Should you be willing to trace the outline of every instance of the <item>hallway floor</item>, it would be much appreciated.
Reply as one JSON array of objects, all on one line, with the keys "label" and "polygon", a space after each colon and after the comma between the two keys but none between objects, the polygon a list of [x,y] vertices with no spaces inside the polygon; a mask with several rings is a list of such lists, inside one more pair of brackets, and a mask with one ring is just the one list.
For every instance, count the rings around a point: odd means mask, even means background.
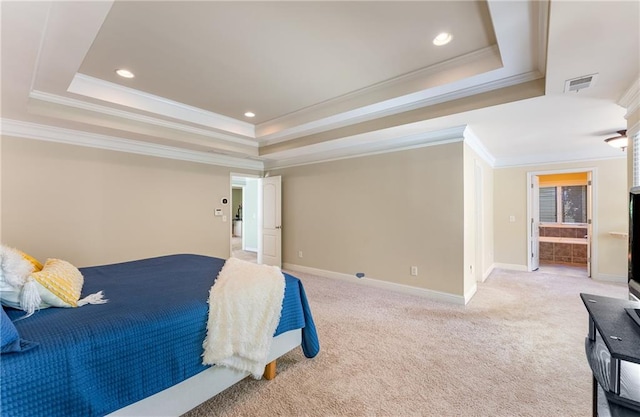
[{"label": "hallway floor", "polygon": [[231,256],[236,258],[250,262],[257,263],[257,253],[249,251],[242,251],[242,237],[232,237],[232,254]]},{"label": "hallway floor", "polygon": [[587,277],[587,268],[585,264],[585,266],[564,264],[544,264],[540,263],[538,271],[546,273],[560,275],[578,277]]}]

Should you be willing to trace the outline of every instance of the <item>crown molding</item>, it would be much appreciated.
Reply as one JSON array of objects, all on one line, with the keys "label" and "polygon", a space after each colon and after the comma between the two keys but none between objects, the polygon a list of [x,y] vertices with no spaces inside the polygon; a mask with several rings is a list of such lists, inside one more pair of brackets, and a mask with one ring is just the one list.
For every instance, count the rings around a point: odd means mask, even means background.
[{"label": "crown molding", "polygon": [[[495,63],[500,61],[500,54],[496,44],[452,59],[385,81],[358,90],[259,124],[256,128],[256,137],[270,144],[289,139],[296,134],[310,134],[309,129],[325,127],[325,129],[339,127],[333,123],[344,123],[341,125],[367,120],[367,116],[371,117],[390,114],[404,110],[401,106],[411,105],[413,101],[435,89],[443,87],[435,85],[417,92],[398,94],[393,98],[381,101],[377,100],[374,104],[361,106],[336,113],[330,109],[348,107],[348,103],[360,100],[368,95],[378,95],[382,92],[401,87],[407,84],[422,82],[423,86],[430,78],[461,68],[483,65],[487,71],[495,68]],[[317,118],[318,113],[333,114],[331,116]],[[299,126],[309,126],[300,131]],[[381,111],[387,112],[382,115]]]},{"label": "crown molding", "polygon": [[636,111],[640,108],[640,78],[635,79],[630,86],[616,103],[623,107],[627,110],[625,117],[627,118]]},{"label": "crown molding", "polygon": [[265,168],[263,162],[259,161],[184,149],[144,142],[97,134],[9,119],[1,119],[0,130],[1,135],[60,143],[150,156],[235,168],[249,169],[261,171]]},{"label": "crown molding", "polygon": [[580,154],[572,153],[561,153],[549,154],[529,155],[520,157],[504,158],[500,158],[496,160],[495,169],[510,168],[526,166],[532,166],[551,165],[571,163],[585,162],[614,159],[627,159],[627,152],[620,152],[620,156],[606,156],[592,155],[584,153]]},{"label": "crown molding", "polygon": [[538,49],[537,54],[538,70],[544,77],[546,73],[547,43],[548,45],[549,16],[550,4],[549,0],[538,0],[533,3],[533,7],[537,7],[538,20],[537,31],[538,29],[537,38],[537,47]]},{"label": "crown molding", "polygon": [[510,76],[461,89],[422,99],[417,99],[416,95],[425,95],[424,91],[385,101],[303,124],[271,134],[258,137],[262,147],[286,141],[304,135],[309,135],[363,121],[388,116],[471,96],[536,80],[543,76],[536,70],[524,73]]},{"label": "crown molding", "polygon": [[68,89],[69,92],[149,112],[213,128],[225,132],[255,139],[255,125],[185,104],[154,95],[82,74],[76,73]]},{"label": "crown molding", "polygon": [[[301,149],[284,151],[288,154],[279,155],[277,159],[265,160],[265,170],[272,169],[286,168],[360,157],[390,153],[431,146],[460,142],[464,140],[465,125],[429,132],[425,132],[393,137],[388,137],[375,143],[359,141],[363,135],[357,135],[351,138],[351,143],[342,144],[338,149],[335,145],[328,147],[326,143],[314,145]],[[269,158],[270,154],[264,157]]]},{"label": "crown molding", "polygon": [[636,135],[640,135],[640,120],[637,121],[637,122],[632,125],[627,127],[627,136],[631,139],[633,139]]},{"label": "crown molding", "polygon": [[339,156],[333,156],[325,155],[319,158],[306,160],[302,158],[289,159],[285,161],[265,161],[264,170],[289,168],[336,161],[371,156],[422,148],[427,147],[463,142],[463,138],[459,138],[455,139],[450,139],[404,146],[368,152],[357,151]]},{"label": "crown molding", "polygon": [[208,137],[216,140],[258,148],[259,144],[254,140],[241,138],[215,131],[203,129],[192,126],[147,116],[140,114],[113,108],[83,101],[68,97],[61,96],[45,92],[34,90],[29,93],[29,98],[63,106],[84,110],[115,117],[165,128],[181,131],[187,133]]},{"label": "crown molding", "polygon": [[469,126],[466,126],[464,133],[464,140],[469,146],[472,149],[477,153],[479,157],[485,161],[490,167],[494,168],[496,163],[496,159],[488,150],[480,140],[475,134]]}]

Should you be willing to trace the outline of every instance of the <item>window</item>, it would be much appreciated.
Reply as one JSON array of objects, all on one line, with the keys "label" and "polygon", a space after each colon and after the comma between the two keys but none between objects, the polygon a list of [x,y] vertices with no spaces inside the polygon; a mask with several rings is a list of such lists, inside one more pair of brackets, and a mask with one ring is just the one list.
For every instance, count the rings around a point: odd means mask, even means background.
[{"label": "window", "polygon": [[587,189],[586,185],[573,186],[540,187],[540,196],[539,200],[540,216],[540,222],[547,223],[587,223],[587,205],[586,201]]}]

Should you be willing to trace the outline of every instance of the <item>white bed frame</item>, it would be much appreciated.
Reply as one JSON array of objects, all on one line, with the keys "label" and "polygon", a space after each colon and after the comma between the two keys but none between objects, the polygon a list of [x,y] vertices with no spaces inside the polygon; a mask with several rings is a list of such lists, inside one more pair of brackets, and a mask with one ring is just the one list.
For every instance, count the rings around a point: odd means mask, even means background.
[{"label": "white bed frame", "polygon": [[[134,416],[138,417],[147,416],[151,417],[168,416],[179,416],[183,414],[247,377],[250,373],[233,370],[229,368],[218,366],[214,366],[188,379],[165,390],[111,413],[108,417]],[[301,329],[295,329],[274,337],[268,359],[268,363],[273,361],[300,345],[302,341]]]}]

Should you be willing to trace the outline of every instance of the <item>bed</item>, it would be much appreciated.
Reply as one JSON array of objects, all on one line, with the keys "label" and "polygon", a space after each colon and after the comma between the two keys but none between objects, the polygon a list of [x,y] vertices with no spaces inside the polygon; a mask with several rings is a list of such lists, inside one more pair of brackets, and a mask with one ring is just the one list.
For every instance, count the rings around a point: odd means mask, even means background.
[{"label": "bed", "polygon": [[[40,344],[29,351],[2,355],[0,370],[1,416],[177,415],[185,412],[243,378],[248,374],[222,367],[202,365],[202,344],[206,334],[209,289],[225,261],[221,259],[197,255],[171,255],[162,257],[80,269],[85,279],[82,294],[103,290],[109,303],[70,309],[52,308],[39,311],[31,317],[20,319],[24,311],[6,309],[21,338]],[[284,273],[286,286],[281,315],[269,356],[270,361],[300,345],[306,357],[312,358],[320,351],[317,335],[302,283],[295,277]]]}]

